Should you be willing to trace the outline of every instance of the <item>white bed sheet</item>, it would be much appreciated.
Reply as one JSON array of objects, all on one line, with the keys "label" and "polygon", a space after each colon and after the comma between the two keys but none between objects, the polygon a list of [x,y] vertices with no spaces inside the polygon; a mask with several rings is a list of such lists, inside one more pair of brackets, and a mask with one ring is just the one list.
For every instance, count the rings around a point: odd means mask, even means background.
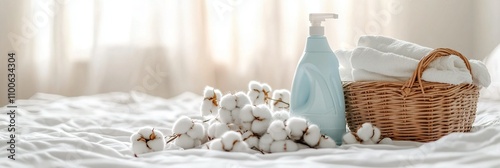
[{"label": "white bed sheet", "polygon": [[[182,115],[197,116],[201,97],[191,93],[186,93],[170,99],[164,99],[132,92],[130,93],[112,93],[99,95],[75,97],[65,97],[47,94],[38,94],[27,100],[17,100],[19,108],[16,117],[16,161],[7,159],[7,141],[9,137],[7,130],[8,115],[0,116],[0,138],[2,142],[0,146],[2,160],[0,167],[158,167],[272,167],[331,167],[335,166],[350,167],[500,167],[500,102],[482,100],[478,105],[478,113],[473,133],[457,133],[451,134],[437,141],[425,144],[413,142],[398,141],[393,145],[346,145],[333,149],[309,149],[287,153],[265,154],[230,153],[197,149],[187,150],[168,150],[140,155],[136,159],[130,150],[129,136],[142,126],[151,126],[161,131],[166,135],[171,134],[170,129],[176,118]],[[6,114],[5,106],[1,113]]]}]

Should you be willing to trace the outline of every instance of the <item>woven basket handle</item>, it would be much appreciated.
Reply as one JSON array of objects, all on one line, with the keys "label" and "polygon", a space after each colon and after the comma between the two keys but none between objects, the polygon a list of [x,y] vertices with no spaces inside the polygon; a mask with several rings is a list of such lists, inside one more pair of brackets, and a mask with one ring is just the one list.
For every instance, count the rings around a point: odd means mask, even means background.
[{"label": "woven basket handle", "polygon": [[411,92],[411,88],[416,80],[417,81],[418,81],[421,91],[425,94],[423,85],[422,84],[422,74],[423,72],[431,62],[435,60],[436,58],[444,56],[455,55],[461,58],[464,62],[467,68],[471,74],[472,75],[470,64],[467,58],[460,53],[454,50],[447,48],[437,48],[429,53],[428,55],[421,59],[418,65],[411,78],[403,85],[402,90],[403,95],[406,96]]}]

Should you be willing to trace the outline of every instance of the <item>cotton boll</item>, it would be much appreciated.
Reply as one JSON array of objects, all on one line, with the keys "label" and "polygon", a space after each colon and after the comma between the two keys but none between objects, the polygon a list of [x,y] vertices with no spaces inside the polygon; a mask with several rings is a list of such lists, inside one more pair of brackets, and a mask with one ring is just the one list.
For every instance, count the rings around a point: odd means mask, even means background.
[{"label": "cotton boll", "polygon": [[249,105],[245,105],[242,109],[241,107],[240,114],[240,118],[241,122],[250,122],[254,120],[253,111],[255,107],[256,106]]},{"label": "cotton boll", "polygon": [[266,92],[271,93],[272,89],[273,88],[269,87],[271,86],[266,83],[262,83],[264,84],[261,84],[262,88],[262,90]]},{"label": "cotton boll", "polygon": [[150,150],[147,145],[145,141],[141,140],[142,135],[141,135],[138,133],[133,133],[130,139],[131,144],[131,148],[134,154],[141,154],[149,152]]},{"label": "cotton boll", "polygon": [[371,144],[375,144],[375,142],[374,142],[370,139],[366,141],[364,141],[360,144],[370,145]]},{"label": "cotton boll", "polygon": [[235,131],[241,131],[240,128],[241,127],[235,124],[227,124],[227,126],[230,130]]},{"label": "cotton boll", "polygon": [[268,127],[270,123],[270,119],[266,119],[261,121],[259,120],[255,120],[252,122],[251,131],[252,131],[256,134],[260,135],[264,134],[267,130]]},{"label": "cotton boll", "polygon": [[285,102],[290,102],[290,98],[291,94],[289,90],[283,89],[281,89],[279,93],[280,93],[280,95],[281,99]]},{"label": "cotton boll", "polygon": [[216,123],[215,123],[211,124],[211,125],[207,127],[207,135],[208,139],[214,139],[215,137],[216,127]]},{"label": "cotton boll", "polygon": [[230,110],[224,109],[226,108],[223,108],[219,109],[219,113],[218,111],[219,117],[218,117],[220,121],[221,122],[227,124],[231,123],[233,122],[232,111]]},{"label": "cotton boll", "polygon": [[260,149],[265,152],[270,152],[270,147],[272,142],[274,141],[270,134],[264,134],[264,135],[260,137],[259,142],[259,149]]},{"label": "cotton boll", "polygon": [[275,141],[271,143],[270,148],[270,152],[272,153],[285,152],[285,147],[284,149],[286,142],[283,140],[279,141]]},{"label": "cotton boll", "polygon": [[220,105],[222,109],[223,108],[227,110],[234,110],[232,109],[236,108],[236,96],[231,94],[228,94],[224,95],[221,99]]},{"label": "cotton boll", "polygon": [[191,118],[190,118],[186,116],[181,116],[180,118],[175,121],[173,126],[172,130],[174,134],[183,134],[187,132],[193,125],[194,124]]},{"label": "cotton boll", "polygon": [[265,95],[264,94],[263,89],[263,85],[260,83],[255,81],[251,81],[249,84],[249,90],[247,94],[252,105],[255,105],[264,104]]},{"label": "cotton boll", "polygon": [[285,140],[286,150],[288,152],[298,151],[299,149],[298,144],[291,140]]},{"label": "cotton boll", "polygon": [[343,137],[343,143],[346,144],[359,144],[360,142],[356,140],[356,138],[353,133],[350,132],[346,134]]},{"label": "cotton boll", "polygon": [[252,122],[242,122],[241,127],[242,125],[241,129],[242,128],[241,130],[246,131],[251,131],[252,126]]},{"label": "cotton boll", "polygon": [[259,98],[252,102],[254,103],[251,104],[256,105],[265,104],[265,99],[264,101],[265,95],[262,93],[260,93]]},{"label": "cotton boll", "polygon": [[[219,109],[219,118],[222,123],[230,124],[231,123],[238,125],[238,126],[241,125],[240,117],[239,113],[241,108],[248,104],[250,104],[250,102],[248,98],[245,93],[241,92],[239,92],[233,95],[227,95],[222,98],[222,105],[221,103],[222,108]],[[227,98],[225,97],[230,97],[234,98],[234,104],[231,104],[231,107],[227,107],[224,103]],[[229,101],[230,102],[233,100]]]},{"label": "cotton boll", "polygon": [[267,133],[269,133],[273,139],[277,141],[281,140],[285,140],[286,139],[288,135],[285,129],[285,126],[283,122],[279,120],[275,120],[270,124],[268,130],[267,128]]},{"label": "cotton boll", "polygon": [[392,144],[393,143],[391,138],[382,138],[384,139],[380,140],[379,144]]},{"label": "cotton boll", "polygon": [[231,128],[226,124],[218,122],[216,122],[211,125],[210,125],[208,130],[207,132],[207,136],[211,139],[219,138],[226,132],[231,130]]},{"label": "cotton boll", "polygon": [[260,92],[253,90],[249,90],[247,94],[249,98],[252,103],[252,106],[259,97],[260,95]]},{"label": "cotton boll", "polygon": [[166,143],[165,142],[164,138],[160,138],[153,140],[149,140],[147,143],[149,147],[150,147],[152,151],[162,151],[164,148]]},{"label": "cotton boll", "polygon": [[290,102],[290,92],[287,90],[284,89],[280,90],[275,90],[273,93],[273,97],[272,95],[273,100],[271,103],[272,107],[271,105],[273,111],[284,110],[288,110],[289,108],[289,104],[285,104]]},{"label": "cotton boll", "polygon": [[262,93],[264,94],[264,98],[263,99],[265,104],[269,104],[269,98],[273,97],[271,96],[273,95],[270,95],[272,91],[272,89],[267,83],[263,83],[262,86]]},{"label": "cotton boll", "polygon": [[240,112],[241,111],[240,108],[236,108],[232,110],[231,113],[232,120],[232,124],[237,125],[239,125],[237,126],[241,125]]},{"label": "cotton boll", "polygon": [[373,135],[373,127],[371,123],[366,123],[362,124],[361,128],[358,129],[356,133],[360,139],[363,139],[361,140],[366,141],[370,140],[370,139]]},{"label": "cotton boll", "polygon": [[213,121],[214,120],[209,120],[211,121],[199,123],[203,126],[203,137],[200,139],[202,143],[204,143],[208,142],[208,129],[210,125]]},{"label": "cotton boll", "polygon": [[246,131],[242,133],[242,137],[243,141],[245,141],[247,143],[249,147],[258,147],[259,140],[258,136],[256,136],[253,132],[249,131]]},{"label": "cotton boll", "polygon": [[141,136],[147,139],[149,139],[149,137],[152,133],[153,128],[149,127],[144,127],[140,129],[139,128],[138,132]]},{"label": "cotton boll", "polygon": [[253,115],[256,117],[268,119],[271,119],[272,117],[272,115],[270,109],[269,110],[268,106],[264,105],[257,105],[253,112]]},{"label": "cotton boll", "polygon": [[372,128],[373,128],[373,125],[371,123],[367,122],[365,123],[363,123],[361,127]]},{"label": "cotton boll", "polygon": [[220,90],[214,88],[209,86],[206,86],[204,90],[204,98],[200,109],[202,116],[210,116],[210,115],[214,116],[218,115],[216,113],[218,112],[217,109],[219,105],[220,100],[222,96]]},{"label": "cotton boll", "polygon": [[138,132],[133,134],[130,139],[132,146],[132,151],[136,154],[140,154],[148,152],[159,151],[163,150],[165,146],[165,141],[161,132],[150,127],[144,127],[146,128],[141,128]]},{"label": "cotton boll", "polygon": [[247,143],[249,147],[258,147],[259,145],[259,138],[257,136],[253,136],[251,137],[250,137],[244,140],[244,142],[245,142]]},{"label": "cotton boll", "polygon": [[259,135],[260,135],[264,134],[267,130],[271,121],[272,116],[270,111],[268,107],[265,105],[259,105],[257,106],[247,106],[243,107],[241,114],[240,112],[241,125],[243,130],[249,130]]},{"label": "cotton boll", "polygon": [[304,131],[308,128],[308,123],[305,119],[296,117],[290,117],[286,122],[286,128],[287,132],[289,135],[290,139],[295,140],[300,140],[303,135]]},{"label": "cotton boll", "polygon": [[190,137],[196,139],[200,139],[201,141],[205,135],[205,131],[203,125],[200,123],[195,123],[193,126],[187,133]]},{"label": "cotton boll", "polygon": [[233,147],[233,145],[237,142],[243,141],[242,140],[241,134],[238,133],[233,131],[229,131],[225,133],[224,133],[221,138],[225,151],[226,150],[230,151]]},{"label": "cotton boll", "polygon": [[262,86],[259,82],[255,81],[250,81],[248,85],[249,87],[249,92],[251,91],[258,90],[256,91],[260,91],[262,90]]},{"label": "cotton boll", "polygon": [[209,147],[207,147],[211,150],[215,150],[224,151],[222,141],[221,139],[215,139],[211,141],[210,142]]},{"label": "cotton boll", "polygon": [[206,116],[215,115],[217,115],[213,113],[217,113],[217,107],[215,106],[213,106],[212,101],[207,99],[204,99],[202,103],[200,108],[201,116]]},{"label": "cotton boll", "polygon": [[371,136],[371,141],[376,142],[380,139],[381,133],[380,129],[374,126],[373,129],[372,138]]},{"label": "cotton boll", "polygon": [[202,144],[201,140],[199,139],[194,139],[194,143],[193,147],[195,148],[201,146]]},{"label": "cotton boll", "polygon": [[218,138],[222,136],[225,132],[229,131],[232,129],[229,126],[229,125],[223,123],[219,123],[215,125],[215,127],[214,138]]},{"label": "cotton boll", "polygon": [[270,147],[270,152],[273,153],[284,152],[288,152],[297,151],[299,149],[298,145],[294,142],[290,140],[279,140],[281,141],[276,141],[272,142],[271,146]]},{"label": "cotton boll", "polygon": [[215,94],[217,98],[217,100],[219,103],[222,97],[222,92],[220,90],[216,89],[215,90]]},{"label": "cotton boll", "polygon": [[303,138],[307,145],[314,147],[318,145],[319,142],[321,137],[320,129],[317,125],[311,124],[313,125],[310,125],[305,133],[304,132]]},{"label": "cotton boll", "polygon": [[311,148],[307,145],[299,143],[296,143],[298,147],[298,150],[304,149],[308,149]]},{"label": "cotton boll", "polygon": [[319,143],[320,144],[316,147],[319,148],[335,148],[336,146],[336,142],[331,138],[327,136],[321,136]]},{"label": "cotton boll", "polygon": [[236,142],[233,146],[231,150],[233,152],[249,152],[250,150],[250,149],[247,143],[243,141],[238,141],[240,142]]},{"label": "cotton boll", "polygon": [[205,149],[210,150],[210,146],[211,142],[212,142],[214,141],[209,141],[205,143],[201,146],[201,149]]},{"label": "cotton boll", "polygon": [[265,133],[271,122],[272,116],[272,115],[269,109],[266,105],[259,105],[255,108],[254,109],[253,114],[255,118],[255,119],[252,123],[251,131],[259,135],[261,135]]},{"label": "cotton boll", "polygon": [[212,97],[216,96],[215,91],[217,89],[212,88],[214,87],[207,86],[204,88],[203,95],[205,97]]},{"label": "cotton boll", "polygon": [[284,121],[290,118],[290,112],[283,110],[279,110],[281,111],[276,111],[272,113],[272,116],[273,120],[279,120]]},{"label": "cotton boll", "polygon": [[175,145],[184,149],[190,149],[195,147],[195,140],[187,135],[188,134],[181,134],[175,139],[174,143]]},{"label": "cotton boll", "polygon": [[236,107],[242,108],[243,107],[246,105],[251,104],[251,101],[247,95],[243,92],[239,92],[235,93],[235,94],[237,102]]},{"label": "cotton boll", "polygon": [[[149,141],[147,141],[148,146],[150,147],[152,151],[162,151],[164,148],[166,143],[165,142],[164,136],[161,132],[157,130],[152,130],[154,131],[154,135],[150,135],[149,137],[150,137]],[[152,140],[151,137],[154,137]]]}]

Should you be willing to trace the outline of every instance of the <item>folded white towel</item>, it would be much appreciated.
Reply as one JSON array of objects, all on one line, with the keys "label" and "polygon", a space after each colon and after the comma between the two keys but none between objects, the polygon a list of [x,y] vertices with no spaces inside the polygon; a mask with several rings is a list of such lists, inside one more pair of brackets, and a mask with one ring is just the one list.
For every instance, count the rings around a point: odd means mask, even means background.
[{"label": "folded white towel", "polygon": [[[361,36],[358,42],[358,46],[350,55],[352,76],[343,77],[347,79],[351,78],[355,81],[371,80],[392,81],[400,81],[411,77],[420,59],[428,54],[433,49],[421,46],[420,45],[405,41],[382,36]],[[458,56],[447,56],[438,58],[431,63],[427,69],[423,71],[422,79],[427,81],[453,84],[468,83],[473,83],[476,85],[485,87],[489,86],[491,82],[491,78],[487,68],[483,62],[476,60],[468,60],[471,66],[472,78],[463,61]],[[339,62],[349,56],[347,51],[339,51]],[[349,64],[344,62],[343,64]]]},{"label": "folded white towel", "polygon": [[[374,80],[381,81],[406,81],[412,76],[420,60],[418,60],[392,53],[383,53],[372,48],[358,47],[353,51],[351,59],[353,69],[352,74],[354,81],[370,81]],[[472,83],[472,78],[470,73],[466,67],[464,62],[459,57],[452,55],[453,56],[448,56],[436,58],[424,71],[421,78],[426,81],[453,84]]]},{"label": "folded white towel", "polygon": [[[352,69],[362,69],[371,72],[391,77],[402,78],[407,78],[411,77],[418,64],[418,60],[406,57],[392,53],[384,53],[377,50],[370,48],[362,47],[358,47],[354,49],[351,58]],[[358,77],[354,77],[355,73],[353,73],[353,79]]]},{"label": "folded white towel", "polygon": [[422,46],[417,44],[401,40],[391,38],[383,36],[361,36],[358,41],[358,46],[372,48],[385,53],[392,53],[405,56],[414,59],[419,60],[425,56],[434,49]]},{"label": "folded white towel", "polygon": [[338,50],[334,51],[335,54],[336,55],[340,65],[339,70],[340,77],[342,81],[353,81],[352,74],[351,76],[352,70],[352,68],[350,60],[351,58],[352,50]]}]

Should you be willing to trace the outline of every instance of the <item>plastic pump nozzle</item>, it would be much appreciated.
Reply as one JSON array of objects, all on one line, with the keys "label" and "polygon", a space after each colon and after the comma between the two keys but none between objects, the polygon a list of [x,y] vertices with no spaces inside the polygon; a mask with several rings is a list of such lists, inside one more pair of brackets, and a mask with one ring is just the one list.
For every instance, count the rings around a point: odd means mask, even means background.
[{"label": "plastic pump nozzle", "polygon": [[311,26],[309,28],[310,35],[324,35],[324,28],[325,27],[321,26],[322,21],[324,21],[329,18],[336,19],[338,18],[338,15],[333,13],[311,13],[309,16],[309,21],[311,22]]}]

